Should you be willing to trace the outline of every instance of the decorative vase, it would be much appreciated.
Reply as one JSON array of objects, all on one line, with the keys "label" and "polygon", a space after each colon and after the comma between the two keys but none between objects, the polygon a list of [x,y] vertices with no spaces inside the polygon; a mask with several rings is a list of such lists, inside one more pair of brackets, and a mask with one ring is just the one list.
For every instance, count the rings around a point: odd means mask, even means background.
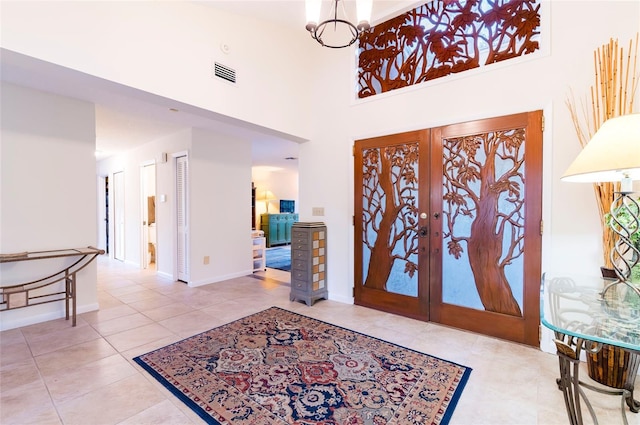
[{"label": "decorative vase", "polygon": [[630,363],[633,359],[632,353],[621,348],[608,345],[603,345],[602,349],[596,354],[587,354],[587,367],[589,377],[595,381],[612,388],[623,389],[627,383],[629,373],[631,370]]}]

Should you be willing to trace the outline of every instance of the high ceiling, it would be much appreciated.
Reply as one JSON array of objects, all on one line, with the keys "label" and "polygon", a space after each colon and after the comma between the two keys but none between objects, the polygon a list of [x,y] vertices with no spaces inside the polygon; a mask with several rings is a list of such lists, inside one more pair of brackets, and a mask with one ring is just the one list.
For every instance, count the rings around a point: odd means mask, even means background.
[{"label": "high ceiling", "polygon": [[[245,123],[239,123],[227,117],[187,105],[179,105],[174,101],[122,86],[66,68],[11,52],[2,49],[0,75],[4,81],[96,103],[96,148],[105,155],[116,154],[173,133],[192,127],[211,129],[228,135],[248,137],[252,140],[253,160],[254,165],[288,168],[297,168],[297,161],[284,158],[298,157],[298,144],[282,137],[272,131]],[[267,0],[196,0],[200,4],[224,10],[231,13],[263,19],[291,27],[303,26],[305,18],[304,0],[275,1]],[[402,8],[407,9],[417,2],[404,0],[386,1],[374,0],[373,16],[385,16]],[[353,1],[345,1],[348,13],[353,9]]]}]

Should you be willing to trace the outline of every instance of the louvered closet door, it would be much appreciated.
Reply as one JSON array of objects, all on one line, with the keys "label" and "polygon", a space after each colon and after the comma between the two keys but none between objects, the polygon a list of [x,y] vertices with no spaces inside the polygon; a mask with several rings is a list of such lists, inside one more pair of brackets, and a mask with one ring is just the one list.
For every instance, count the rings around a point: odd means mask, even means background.
[{"label": "louvered closet door", "polygon": [[189,238],[188,225],[188,164],[186,156],[176,157],[176,199],[177,239],[177,268],[178,280],[189,282],[188,240]]}]

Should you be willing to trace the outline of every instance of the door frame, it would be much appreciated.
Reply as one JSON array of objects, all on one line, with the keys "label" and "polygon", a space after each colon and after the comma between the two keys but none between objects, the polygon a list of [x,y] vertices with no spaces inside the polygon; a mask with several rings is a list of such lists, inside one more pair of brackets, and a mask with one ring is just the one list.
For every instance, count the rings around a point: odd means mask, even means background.
[{"label": "door frame", "polygon": [[[140,246],[141,250],[140,254],[141,262],[141,268],[146,270],[149,266],[149,252],[148,248],[149,238],[148,207],[147,198],[152,195],[155,196],[156,190],[156,163],[154,159],[140,163],[140,194],[141,210],[140,221],[141,225],[140,240]],[[150,167],[153,166],[153,172],[152,183],[154,188],[153,193],[148,193],[147,190],[149,176],[147,172],[147,167]]]},{"label": "door frame", "polygon": [[[126,203],[126,193],[125,170],[113,172],[111,181],[114,183],[110,187],[110,209],[112,204],[113,230],[111,233],[113,246],[113,259],[125,262],[126,259],[126,241],[125,237],[126,231],[126,211],[125,207]],[[118,213],[118,208],[120,208],[120,204],[122,204],[121,212],[122,214],[122,228],[120,229],[120,224],[118,221],[120,217]],[[118,251],[118,246],[121,242],[121,252]]]}]

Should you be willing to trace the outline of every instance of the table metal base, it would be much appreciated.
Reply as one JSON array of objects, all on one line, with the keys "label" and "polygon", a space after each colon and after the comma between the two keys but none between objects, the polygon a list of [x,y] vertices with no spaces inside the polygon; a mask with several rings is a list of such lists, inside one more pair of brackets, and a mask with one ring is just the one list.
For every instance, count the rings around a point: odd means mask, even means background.
[{"label": "table metal base", "polygon": [[640,353],[632,352],[626,381],[623,389],[609,389],[593,385],[580,381],[579,377],[580,365],[580,355],[583,350],[593,353],[597,353],[602,348],[602,344],[570,336],[555,332],[555,342],[559,359],[560,377],[556,381],[564,396],[565,404],[571,425],[583,425],[581,406],[581,400],[583,400],[593,420],[594,425],[598,423],[595,413],[583,389],[584,388],[604,394],[617,396],[621,396],[621,412],[624,425],[628,425],[626,414],[625,403],[634,414],[640,412],[640,402],[634,399],[634,384],[640,362]]}]

